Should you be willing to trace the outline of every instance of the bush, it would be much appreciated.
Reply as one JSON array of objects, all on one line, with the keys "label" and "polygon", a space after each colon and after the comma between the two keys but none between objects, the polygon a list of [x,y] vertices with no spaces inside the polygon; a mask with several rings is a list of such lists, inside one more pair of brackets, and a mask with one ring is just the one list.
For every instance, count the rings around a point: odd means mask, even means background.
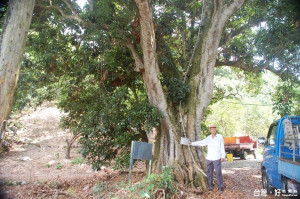
[{"label": "bush", "polygon": [[[143,179],[141,182],[134,185],[129,185],[126,183],[118,183],[114,186],[105,182],[102,183],[100,182],[95,185],[93,189],[96,197],[100,198],[104,197],[105,198],[124,198],[125,194],[127,197],[126,198],[169,198],[173,195],[176,194],[177,190],[173,183],[172,167],[164,167],[161,173],[157,174],[152,174],[148,177]],[[119,193],[117,192],[123,190]],[[123,193],[126,192],[126,194]]]},{"label": "bush", "polygon": [[158,174],[151,174],[148,178],[143,180],[141,184],[140,184],[135,187],[134,186],[128,190],[138,190],[139,196],[142,198],[157,198],[162,195],[166,198],[170,198],[170,196],[174,193],[176,193],[176,190],[173,184],[173,180],[172,169],[171,167],[163,167],[162,173]]},{"label": "bush", "polygon": [[60,105],[69,113],[63,120],[63,126],[66,128],[71,128],[73,132],[81,135],[79,142],[82,146],[80,151],[88,164],[92,165],[94,170],[99,170],[103,166],[111,166],[115,169],[129,168],[129,159],[131,143],[133,140],[138,141],[146,141],[147,137],[146,133],[151,131],[153,127],[158,126],[162,115],[156,108],[149,104],[147,100],[142,100],[137,103],[135,100],[132,100],[128,88],[124,87],[117,88],[114,92],[108,93],[104,96],[99,96],[99,89],[97,85],[88,84],[87,88],[89,92],[82,91],[75,104],[69,103],[68,100],[62,101]]},{"label": "bush", "polygon": [[81,164],[85,161],[81,158],[79,157],[77,157],[71,162],[74,166],[74,164]]}]

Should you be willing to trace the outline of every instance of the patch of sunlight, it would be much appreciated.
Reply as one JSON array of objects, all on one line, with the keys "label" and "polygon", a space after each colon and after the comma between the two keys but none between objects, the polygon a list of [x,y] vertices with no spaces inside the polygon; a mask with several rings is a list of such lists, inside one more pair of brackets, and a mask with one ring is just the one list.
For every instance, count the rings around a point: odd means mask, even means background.
[{"label": "patch of sunlight", "polygon": [[15,147],[10,151],[17,152],[26,151],[26,149],[22,147]]},{"label": "patch of sunlight", "polygon": [[259,179],[261,179],[261,175],[252,175],[252,177]]},{"label": "patch of sunlight", "polygon": [[251,170],[251,168],[249,167],[243,167],[239,168],[232,168],[235,170]]},{"label": "patch of sunlight", "polygon": [[222,173],[225,174],[234,174],[236,172],[229,170],[222,170]]},{"label": "patch of sunlight", "polygon": [[32,141],[32,143],[37,143],[42,141],[49,140],[54,138],[54,136],[48,135],[47,136],[43,136],[41,137],[37,140]]},{"label": "patch of sunlight", "polygon": [[27,156],[22,156],[24,157],[17,158],[21,161],[31,161],[33,159]]},{"label": "patch of sunlight", "polygon": [[59,115],[61,115],[61,113],[59,109],[55,107],[50,107],[46,109],[44,109],[39,111],[38,116],[35,117],[45,120],[48,120],[50,115],[51,118],[52,117],[56,118]]},{"label": "patch of sunlight", "polygon": [[77,0],[77,4],[81,7],[82,10],[84,6],[87,2],[87,0]]}]

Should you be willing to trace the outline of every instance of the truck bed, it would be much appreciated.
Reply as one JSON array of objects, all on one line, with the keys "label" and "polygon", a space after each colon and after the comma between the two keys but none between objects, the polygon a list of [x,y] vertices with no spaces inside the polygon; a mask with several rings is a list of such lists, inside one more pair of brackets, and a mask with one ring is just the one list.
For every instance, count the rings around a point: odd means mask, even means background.
[{"label": "truck bed", "polygon": [[[279,150],[278,165],[278,169],[279,173],[291,179],[298,181],[296,182],[300,182],[300,174],[299,176],[300,170],[300,154],[299,139],[288,139],[282,138],[280,141]],[[290,146],[284,144],[287,140],[290,144]]]},{"label": "truck bed", "polygon": [[241,143],[239,144],[235,144],[227,145],[223,146],[225,147],[225,151],[227,149],[246,149],[253,150],[253,143]]},{"label": "truck bed", "polygon": [[296,159],[296,161],[294,161],[291,159],[287,159],[279,158],[278,161],[278,169],[279,173],[289,178],[298,181],[296,182],[300,182],[300,174],[299,176],[300,170],[300,158]]},{"label": "truck bed", "polygon": [[[300,141],[299,139],[292,139],[294,140],[286,139],[282,138],[280,141],[279,148],[279,155],[278,159],[284,161],[286,161],[295,164],[300,164],[300,147],[298,143],[300,143],[299,141]],[[289,144],[291,145],[285,145],[286,140],[293,141]]]},{"label": "truck bed", "polygon": [[257,142],[251,139],[250,136],[240,136],[238,137],[225,137],[224,140],[224,145],[225,149],[232,150],[240,149],[253,150],[255,148],[257,148]]},{"label": "truck bed", "polygon": [[300,165],[300,158],[295,159],[295,160],[294,162],[292,158],[281,158],[283,157],[279,158],[279,160],[288,162],[289,163],[293,164]]}]

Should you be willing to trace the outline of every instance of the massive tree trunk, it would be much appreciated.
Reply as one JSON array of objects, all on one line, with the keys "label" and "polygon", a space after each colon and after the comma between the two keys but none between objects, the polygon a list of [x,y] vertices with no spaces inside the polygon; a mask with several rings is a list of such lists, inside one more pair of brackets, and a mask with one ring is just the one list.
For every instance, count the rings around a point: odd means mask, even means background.
[{"label": "massive tree trunk", "polygon": [[[140,15],[141,37],[141,43],[143,51],[143,67],[138,68],[143,71],[143,78],[145,85],[148,97],[150,103],[158,108],[163,114],[164,118],[161,122],[160,129],[156,139],[155,147],[156,151],[156,168],[159,169],[163,165],[171,165],[177,158],[180,154],[178,139],[177,134],[179,130],[178,126],[176,124],[176,120],[174,115],[168,105],[166,97],[163,91],[162,85],[160,81],[160,74],[156,52],[156,46],[154,25],[152,19],[152,9],[151,5],[149,1],[141,0],[136,0]],[[133,53],[136,60],[136,65],[140,65],[141,61],[137,58],[135,53]]]},{"label": "massive tree trunk", "polygon": [[[159,77],[160,73],[156,53],[156,48],[155,31],[152,16],[151,0],[135,0],[140,15],[141,37],[141,42],[143,53],[143,59],[139,58],[133,45],[129,43],[128,46],[132,53],[136,63],[136,69],[142,73],[148,96],[150,103],[157,107],[163,113],[164,117],[159,128],[155,141],[155,154],[154,158],[156,162],[155,168],[158,172],[162,166],[172,165],[176,171],[175,176],[177,180],[183,183],[188,183],[206,188],[206,181],[200,171],[205,171],[205,159],[202,150],[189,149],[185,146],[180,146],[180,137],[183,136],[179,129],[180,120],[168,102],[163,90]],[[211,100],[213,88],[213,76],[219,45],[223,30],[227,21],[232,14],[244,4],[245,0],[206,0],[204,6],[204,17],[202,22],[202,28],[198,35],[195,47],[195,53],[189,73],[188,79],[191,90],[187,103],[184,107],[184,112],[185,118],[183,122],[186,127],[188,137],[192,140],[199,140],[201,133],[201,122],[205,111]],[[192,153],[195,161],[192,160]]]},{"label": "massive tree trunk", "polygon": [[24,52],[27,33],[29,29],[32,17],[35,1],[36,0],[10,0],[6,17],[2,31],[1,39],[0,60],[0,124],[3,119],[7,119],[11,111],[13,99],[13,97],[16,87],[20,69],[22,58]]},{"label": "massive tree trunk", "polygon": [[[198,35],[195,47],[195,54],[190,71],[189,85],[191,86],[191,92],[188,103],[188,129],[189,137],[193,140],[199,140],[201,133],[201,124],[204,113],[210,102],[213,91],[213,85],[214,69],[218,52],[218,49],[223,30],[228,19],[244,4],[245,0],[235,0],[228,2],[224,0],[219,1],[215,0],[205,0],[204,17],[201,24],[202,28]],[[198,157],[202,157],[201,151],[198,151]]]}]

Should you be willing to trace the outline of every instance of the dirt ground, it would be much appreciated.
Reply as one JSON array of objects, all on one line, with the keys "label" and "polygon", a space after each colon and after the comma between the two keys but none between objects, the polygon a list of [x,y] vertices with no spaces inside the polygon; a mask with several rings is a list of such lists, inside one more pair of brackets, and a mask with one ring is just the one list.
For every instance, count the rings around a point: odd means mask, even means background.
[{"label": "dirt ground", "polygon": [[[117,184],[127,183],[128,172],[124,172],[116,171],[110,168],[102,167],[101,171],[93,171],[89,165],[85,164],[81,156],[78,152],[79,148],[76,142],[71,151],[71,160],[65,159],[65,152],[66,140],[71,138],[71,133],[58,127],[60,118],[63,114],[51,103],[45,103],[30,113],[22,116],[15,121],[20,128],[15,132],[10,132],[9,137],[15,138],[9,152],[0,154],[0,198],[97,198],[110,198],[108,191],[119,192],[120,198],[128,198],[126,191]],[[239,160],[237,159],[232,162],[223,162],[223,171],[225,190],[221,195],[217,191],[217,187],[212,191],[208,192],[204,192],[194,189],[182,189],[176,198],[265,198],[281,198],[273,196],[266,196],[262,191],[260,168],[260,164],[261,160],[254,160],[251,156],[246,160]],[[135,165],[132,183],[134,184],[142,179],[145,166],[141,161]],[[99,190],[103,194],[99,197]],[[96,184],[100,184],[96,190]]]}]

